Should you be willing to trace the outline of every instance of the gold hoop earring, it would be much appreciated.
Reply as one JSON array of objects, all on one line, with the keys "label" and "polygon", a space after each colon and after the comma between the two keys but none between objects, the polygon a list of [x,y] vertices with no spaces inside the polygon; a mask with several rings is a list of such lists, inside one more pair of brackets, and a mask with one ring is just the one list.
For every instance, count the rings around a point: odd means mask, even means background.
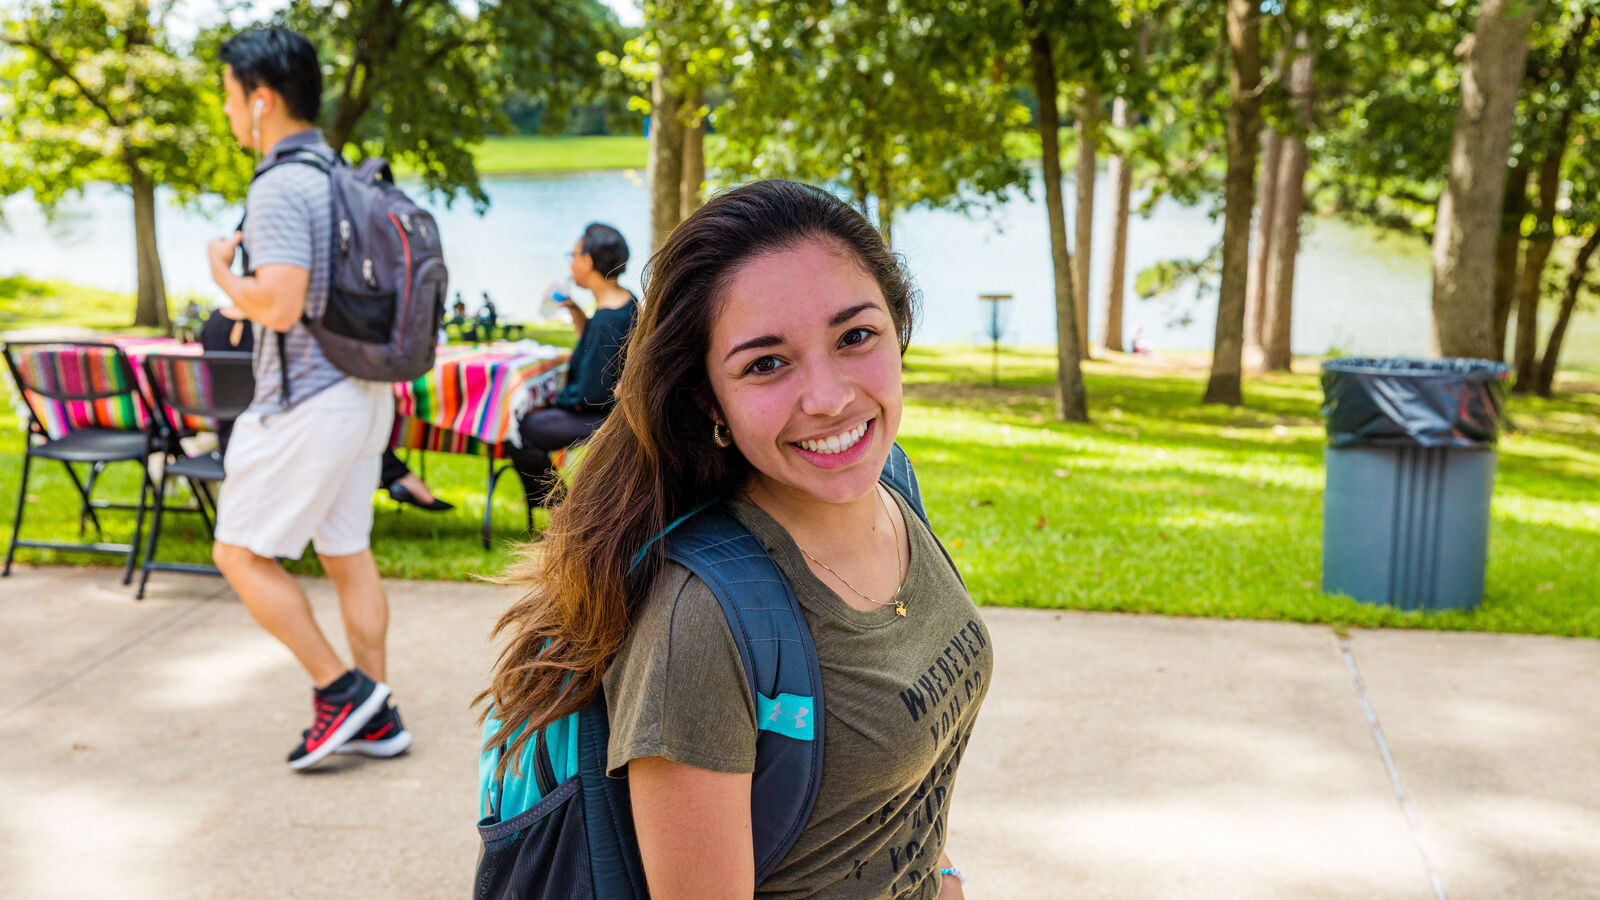
[{"label": "gold hoop earring", "polygon": [[729,448],[733,443],[731,433],[721,422],[714,422],[713,431],[713,443],[720,448]]}]

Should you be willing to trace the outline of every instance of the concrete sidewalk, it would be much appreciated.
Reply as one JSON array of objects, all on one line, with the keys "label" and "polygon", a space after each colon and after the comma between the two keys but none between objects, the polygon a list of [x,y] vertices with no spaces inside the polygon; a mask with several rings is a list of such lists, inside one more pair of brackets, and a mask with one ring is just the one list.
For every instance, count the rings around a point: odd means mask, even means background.
[{"label": "concrete sidewalk", "polygon": [[[1600,641],[1394,631],[1354,633],[1345,644],[1327,627],[985,608],[997,649],[998,671],[958,781],[948,850],[969,876],[968,897],[1287,898],[1596,898],[1600,890]],[[304,776],[290,772],[282,759],[309,719],[307,682],[285,650],[264,634],[219,580],[157,574],[148,600],[137,604],[110,569],[22,569],[0,583],[0,898],[468,897],[475,856],[476,726],[467,704],[487,680],[490,623],[513,596],[507,589],[468,584],[390,582],[392,683],[417,746],[390,762],[338,758]],[[336,604],[326,581],[306,580],[322,621],[341,646]]]}]

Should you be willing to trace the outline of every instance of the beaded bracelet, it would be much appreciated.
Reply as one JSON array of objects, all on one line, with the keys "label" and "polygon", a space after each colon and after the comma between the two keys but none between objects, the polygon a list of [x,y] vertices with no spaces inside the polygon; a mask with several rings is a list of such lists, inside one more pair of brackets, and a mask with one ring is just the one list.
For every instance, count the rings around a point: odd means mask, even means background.
[{"label": "beaded bracelet", "polygon": [[965,878],[959,870],[953,867],[939,869],[941,877],[946,876],[952,876],[956,878],[960,884],[964,886],[965,882]]}]

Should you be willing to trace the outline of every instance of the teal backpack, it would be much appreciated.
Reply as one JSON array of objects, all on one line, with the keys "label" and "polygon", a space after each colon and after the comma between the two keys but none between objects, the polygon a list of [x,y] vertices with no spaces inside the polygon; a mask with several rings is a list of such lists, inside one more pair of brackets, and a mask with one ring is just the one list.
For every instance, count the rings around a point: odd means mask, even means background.
[{"label": "teal backpack", "polygon": [[[659,536],[668,559],[683,565],[710,587],[724,609],[757,705],[758,733],[751,797],[756,883],[760,884],[786,855],[812,812],[822,771],[823,699],[817,655],[801,609],[789,584],[760,543],[721,504],[711,504],[682,517]],[[503,779],[495,779],[502,748],[483,752],[479,762],[482,853],[478,864],[474,895],[479,900],[514,900],[555,897],[611,900],[647,900],[649,894],[633,830],[627,781],[606,776],[609,724],[603,691],[588,706],[539,730]],[[917,481],[905,453],[895,444],[880,478],[926,522]],[[500,723],[492,717],[485,724],[484,744],[499,731]]]}]

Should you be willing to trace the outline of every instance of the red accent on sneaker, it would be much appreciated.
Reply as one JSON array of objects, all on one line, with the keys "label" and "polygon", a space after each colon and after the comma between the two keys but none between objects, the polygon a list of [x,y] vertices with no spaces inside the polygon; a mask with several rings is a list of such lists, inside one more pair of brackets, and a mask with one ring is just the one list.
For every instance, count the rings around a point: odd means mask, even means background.
[{"label": "red accent on sneaker", "polygon": [[313,727],[312,734],[307,737],[305,746],[308,753],[314,751],[321,746],[348,716],[353,708],[353,704],[347,702],[340,709],[337,715],[330,721],[325,721],[325,713],[331,710],[331,706],[323,707],[319,704],[317,720]]},{"label": "red accent on sneaker", "polygon": [[375,732],[371,732],[360,735],[363,740],[379,740],[392,731],[395,723],[391,721],[385,724]]}]

